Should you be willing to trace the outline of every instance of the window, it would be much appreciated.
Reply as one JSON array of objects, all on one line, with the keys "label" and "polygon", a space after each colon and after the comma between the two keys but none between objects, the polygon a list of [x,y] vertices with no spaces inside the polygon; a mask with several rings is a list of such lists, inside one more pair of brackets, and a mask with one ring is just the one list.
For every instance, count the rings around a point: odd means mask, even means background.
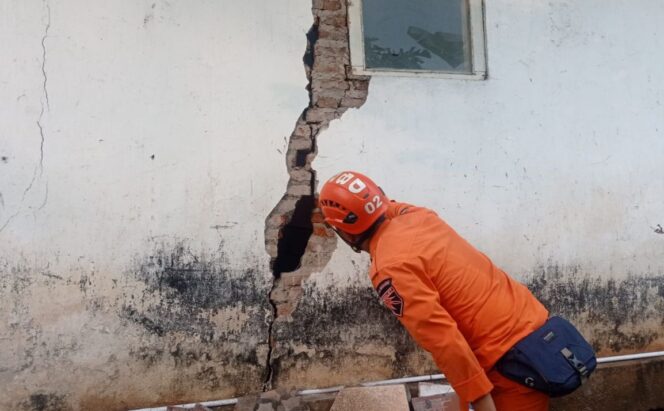
[{"label": "window", "polygon": [[486,79],[486,68],[484,38],[484,24],[482,0],[349,0],[349,23],[351,50],[351,63],[355,74],[417,75],[469,79]]}]

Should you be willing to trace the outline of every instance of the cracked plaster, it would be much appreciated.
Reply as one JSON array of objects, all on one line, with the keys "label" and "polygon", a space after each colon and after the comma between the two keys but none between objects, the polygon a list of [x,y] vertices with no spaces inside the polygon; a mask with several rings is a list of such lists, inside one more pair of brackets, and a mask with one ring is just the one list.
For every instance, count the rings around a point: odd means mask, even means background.
[{"label": "cracked plaster", "polygon": [[[323,2],[314,0],[312,10],[314,22],[307,34],[307,45],[303,60],[308,81],[309,104],[298,119],[289,141],[289,148],[286,154],[286,162],[290,177],[285,195],[266,219],[266,249],[271,256],[273,263],[280,258],[278,244],[280,238],[287,234],[284,227],[290,224],[297,201],[306,196],[316,197],[316,171],[310,166],[318,153],[317,140],[333,120],[341,117],[348,108],[359,108],[367,98],[369,77],[350,75],[350,67],[346,2],[341,0],[331,0]],[[272,335],[275,321],[290,316],[302,295],[301,286],[311,273],[321,269],[327,264],[336,246],[336,239],[332,231],[323,226],[319,210],[315,205],[311,214],[312,234],[301,258],[301,268],[289,273],[275,273],[275,279],[269,296],[273,309],[273,317],[269,327],[270,340],[267,362],[267,376],[263,391],[271,390],[274,376]]]}]

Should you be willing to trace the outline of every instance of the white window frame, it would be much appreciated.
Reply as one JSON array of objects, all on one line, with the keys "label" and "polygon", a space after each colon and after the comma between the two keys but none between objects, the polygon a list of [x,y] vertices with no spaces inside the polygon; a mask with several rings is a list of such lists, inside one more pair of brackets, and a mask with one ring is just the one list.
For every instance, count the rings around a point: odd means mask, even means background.
[{"label": "white window frame", "polygon": [[487,78],[487,72],[485,38],[484,7],[483,0],[468,0],[470,28],[471,73],[457,73],[432,70],[394,69],[390,68],[382,69],[366,68],[364,45],[364,36],[362,24],[362,0],[348,0],[348,17],[350,48],[351,66],[353,74],[374,76],[374,75],[420,77],[429,77],[450,79],[483,80]]}]

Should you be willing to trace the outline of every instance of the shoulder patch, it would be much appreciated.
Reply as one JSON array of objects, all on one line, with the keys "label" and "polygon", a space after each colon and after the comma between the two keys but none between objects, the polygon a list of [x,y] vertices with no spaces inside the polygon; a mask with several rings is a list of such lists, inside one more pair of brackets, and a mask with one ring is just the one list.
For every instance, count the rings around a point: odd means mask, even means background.
[{"label": "shoulder patch", "polygon": [[402,298],[392,284],[391,278],[387,278],[379,283],[376,289],[379,296],[383,303],[395,316],[400,317],[403,315],[404,303]]}]

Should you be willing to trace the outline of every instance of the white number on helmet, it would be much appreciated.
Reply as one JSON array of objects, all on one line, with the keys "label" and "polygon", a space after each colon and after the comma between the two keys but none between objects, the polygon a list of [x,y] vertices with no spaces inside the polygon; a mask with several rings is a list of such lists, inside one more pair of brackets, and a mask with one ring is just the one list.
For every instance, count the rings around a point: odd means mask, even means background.
[{"label": "white number on helmet", "polygon": [[378,195],[375,195],[372,200],[372,201],[366,203],[364,209],[365,207],[365,211],[369,214],[372,214],[379,208],[383,205],[383,203]]}]

